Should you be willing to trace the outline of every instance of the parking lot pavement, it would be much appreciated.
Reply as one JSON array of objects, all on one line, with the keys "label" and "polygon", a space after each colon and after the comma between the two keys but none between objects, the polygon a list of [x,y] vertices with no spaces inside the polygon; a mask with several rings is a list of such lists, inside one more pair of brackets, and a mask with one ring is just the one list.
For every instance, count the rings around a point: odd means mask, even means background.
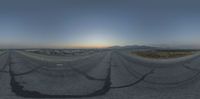
[{"label": "parking lot pavement", "polygon": [[197,58],[188,59],[191,61],[166,64],[155,64],[157,65],[142,63],[133,59],[135,57],[131,57],[115,52],[107,52],[99,54],[96,54],[90,57],[82,58],[79,60],[67,62],[60,63],[52,62],[47,63],[42,60],[35,59],[32,57],[26,57],[23,55],[14,51],[6,53],[0,57],[1,61],[0,84],[1,85],[0,92],[0,99],[12,99],[35,98],[52,98],[56,99],[61,98],[74,98],[97,99],[134,99],[132,98],[141,99],[198,99],[200,96],[200,71],[198,65],[200,58],[195,56]]}]

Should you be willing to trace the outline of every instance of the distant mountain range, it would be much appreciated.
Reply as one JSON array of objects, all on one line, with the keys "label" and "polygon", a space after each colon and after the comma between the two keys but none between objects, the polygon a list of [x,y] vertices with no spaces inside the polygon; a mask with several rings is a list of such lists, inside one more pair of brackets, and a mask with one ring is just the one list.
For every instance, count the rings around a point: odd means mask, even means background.
[{"label": "distant mountain range", "polygon": [[112,46],[108,48],[110,49],[158,49],[160,47],[155,47],[143,45],[129,45],[125,46]]},{"label": "distant mountain range", "polygon": [[153,46],[139,45],[134,45],[120,46],[112,46],[108,48],[110,49],[200,49],[200,46],[188,45],[175,45],[177,46],[173,45],[166,45],[162,44],[164,45],[159,45],[155,46],[157,45]]}]

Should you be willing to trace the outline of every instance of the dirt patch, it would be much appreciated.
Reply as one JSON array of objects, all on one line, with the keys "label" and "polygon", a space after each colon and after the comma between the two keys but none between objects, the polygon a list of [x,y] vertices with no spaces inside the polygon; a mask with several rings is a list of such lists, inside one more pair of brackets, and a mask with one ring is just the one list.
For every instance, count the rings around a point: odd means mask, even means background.
[{"label": "dirt patch", "polygon": [[194,51],[186,51],[178,50],[180,51],[174,50],[160,50],[156,51],[141,51],[131,52],[132,55],[135,55],[147,58],[161,59],[176,58],[186,56],[191,55],[195,53]]}]

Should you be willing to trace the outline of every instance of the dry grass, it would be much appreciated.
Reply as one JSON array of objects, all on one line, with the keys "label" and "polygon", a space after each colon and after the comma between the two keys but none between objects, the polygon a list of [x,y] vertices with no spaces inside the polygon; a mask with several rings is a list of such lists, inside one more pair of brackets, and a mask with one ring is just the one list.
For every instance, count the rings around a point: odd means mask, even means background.
[{"label": "dry grass", "polygon": [[195,52],[191,51],[172,51],[166,50],[168,51],[143,51],[131,52],[131,54],[137,55],[143,57],[150,58],[161,59],[176,58],[186,56],[191,55]]}]

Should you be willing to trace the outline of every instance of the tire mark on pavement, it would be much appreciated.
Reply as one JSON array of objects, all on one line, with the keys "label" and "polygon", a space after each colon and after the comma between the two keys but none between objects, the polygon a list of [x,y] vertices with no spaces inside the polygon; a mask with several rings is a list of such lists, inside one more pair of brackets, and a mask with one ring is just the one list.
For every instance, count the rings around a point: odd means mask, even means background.
[{"label": "tire mark on pavement", "polygon": [[154,72],[154,69],[149,72],[143,75],[141,78],[134,82],[130,84],[120,86],[116,86],[110,87],[113,89],[124,88],[133,86],[141,82],[148,76]]},{"label": "tire mark on pavement", "polygon": [[53,95],[43,94],[39,92],[35,91],[26,90],[22,89],[25,87],[21,85],[20,84],[20,83],[16,81],[14,72],[12,71],[12,67],[10,63],[11,63],[11,52],[9,52],[9,58],[8,56],[9,63],[8,61],[9,65],[9,73],[11,77],[10,85],[12,90],[12,92],[13,92],[18,96],[26,98],[76,98],[91,97],[103,95],[107,93],[110,89],[112,87],[110,87],[112,83],[111,82],[111,60],[112,62],[111,56],[109,62],[108,73],[105,80],[104,85],[102,88],[90,94],[84,95]]},{"label": "tire mark on pavement", "polygon": [[[72,69],[71,70],[80,74],[89,80],[96,80],[101,81],[105,81],[105,78],[96,78],[91,76],[77,68],[70,66],[68,66]],[[15,76],[19,76],[28,74],[34,72],[40,72],[36,70],[38,70],[42,68],[42,70],[44,66],[40,66],[39,64],[33,63],[38,66],[29,71],[22,73],[17,73],[19,74],[14,73]],[[25,60],[28,62],[34,64],[29,60]],[[104,56],[104,58],[105,58],[105,57]]]}]

